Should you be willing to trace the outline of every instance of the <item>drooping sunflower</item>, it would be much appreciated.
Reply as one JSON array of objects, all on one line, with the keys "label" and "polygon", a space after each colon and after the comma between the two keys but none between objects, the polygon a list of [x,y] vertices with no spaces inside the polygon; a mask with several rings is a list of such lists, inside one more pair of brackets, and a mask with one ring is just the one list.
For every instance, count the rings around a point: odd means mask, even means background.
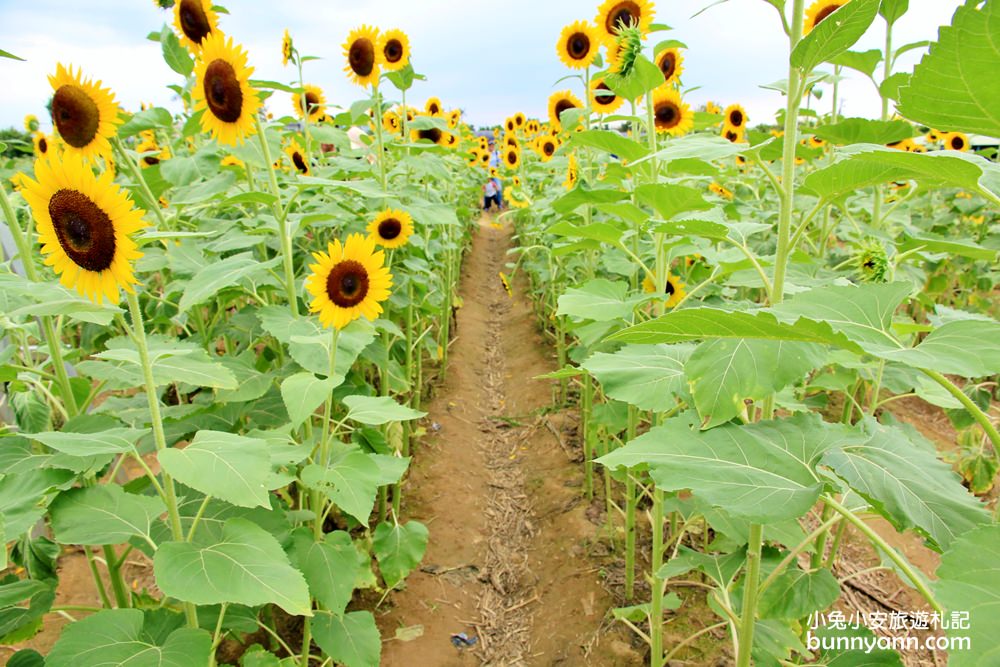
[{"label": "drooping sunflower", "polygon": [[383,65],[387,71],[396,71],[403,68],[408,64],[410,56],[410,48],[408,36],[403,31],[396,29],[391,29],[379,34],[378,47]]},{"label": "drooping sunflower", "polygon": [[425,111],[428,115],[435,116],[439,116],[443,114],[443,106],[441,100],[437,97],[429,97],[425,103]]},{"label": "drooping sunflower", "polygon": [[311,172],[310,165],[303,148],[296,139],[292,139],[289,144],[283,149],[297,172],[303,175],[309,175]]},{"label": "drooping sunflower", "polygon": [[503,156],[503,160],[504,164],[508,170],[516,170],[520,165],[520,151],[517,147],[507,146],[504,151]]},{"label": "drooping sunflower", "polygon": [[622,106],[624,99],[617,96],[606,84],[603,77],[594,77],[590,83],[590,91],[589,95],[591,107],[599,113],[612,113]]},{"label": "drooping sunflower", "polygon": [[816,0],[807,8],[803,28],[803,34],[807,34],[817,25],[835,11],[849,2],[849,0]]},{"label": "drooping sunflower", "polygon": [[653,112],[654,122],[657,132],[667,133],[673,136],[681,136],[693,128],[693,120],[694,116],[688,104],[683,102],[679,92],[671,86],[662,85],[653,90]]},{"label": "drooping sunflower", "polygon": [[568,67],[574,69],[583,69],[592,64],[598,52],[602,40],[600,34],[594,25],[585,21],[577,21],[569,25],[565,26],[562,30],[556,45],[556,51],[561,61]]},{"label": "drooping sunflower", "polygon": [[31,208],[36,222],[45,264],[53,267],[63,285],[73,289],[98,304],[103,296],[115,304],[119,299],[119,287],[131,292],[135,283],[132,262],[142,256],[130,235],[145,227],[142,210],[135,208],[125,191],[113,183],[114,174],[109,170],[97,177],[88,163],[79,154],[68,152],[60,157],[46,157],[36,161],[34,170],[36,181],[25,177],[22,193]]},{"label": "drooping sunflower", "polygon": [[709,190],[714,194],[729,200],[733,199],[734,195],[732,192],[720,184],[713,181],[709,186]]},{"label": "drooping sunflower", "polygon": [[541,136],[537,141],[537,151],[542,162],[548,162],[552,157],[558,148],[559,142],[557,138],[552,136]]},{"label": "drooping sunflower", "polygon": [[45,156],[47,154],[52,150],[53,146],[49,138],[43,133],[37,132],[32,136],[35,155],[39,157]]},{"label": "drooping sunflower", "polygon": [[211,0],[178,0],[174,6],[174,23],[180,42],[192,52],[197,54],[206,38],[213,33],[218,33],[218,18],[216,13],[213,9]]},{"label": "drooping sunflower", "polygon": [[411,217],[407,212],[396,209],[385,209],[372,220],[367,227],[367,231],[377,245],[390,249],[404,246],[413,232],[413,222]]},{"label": "drooping sunflower", "polygon": [[598,9],[598,13],[594,21],[597,26],[604,33],[606,40],[618,36],[621,25],[628,26],[635,23],[645,35],[648,31],[654,17],[654,4],[645,0],[605,0]]},{"label": "drooping sunflower", "polygon": [[382,57],[378,47],[378,29],[364,25],[351,31],[343,46],[343,50],[347,63],[345,71],[353,82],[360,86],[376,85],[380,75],[380,66],[382,62]]},{"label": "drooping sunflower", "polygon": [[293,103],[298,116],[301,118],[305,116],[303,108],[303,99],[308,110],[308,122],[316,122],[325,115],[326,111],[325,104],[326,104],[325,95],[320,87],[310,84],[305,84],[303,87],[304,93],[292,93]]},{"label": "drooping sunflower", "polygon": [[[684,284],[680,282],[679,278],[668,273],[666,279],[664,291],[668,298],[666,299],[665,306],[669,308],[675,307],[685,296]],[[654,293],[656,289],[655,283],[651,277],[647,275],[643,280],[643,290],[647,293]]]},{"label": "drooping sunflower", "polygon": [[313,297],[309,310],[318,314],[323,326],[342,329],[354,320],[362,316],[371,321],[375,320],[382,311],[381,303],[389,297],[393,276],[384,265],[385,257],[384,251],[376,250],[374,238],[352,233],[343,244],[337,239],[330,243],[326,252],[312,253],[317,262],[310,266],[313,273],[306,279],[306,288]]},{"label": "drooping sunflower", "polygon": [[293,43],[288,29],[285,28],[282,41],[282,65],[286,67],[288,63],[293,57]]},{"label": "drooping sunflower", "polygon": [[69,152],[76,152],[89,161],[96,157],[110,155],[111,151],[110,139],[115,135],[118,122],[118,107],[110,90],[101,87],[101,82],[82,78],[82,71],[64,68],[62,64],[57,64],[56,74],[47,77],[54,91],[51,103],[51,113],[54,126]]},{"label": "drooping sunflower", "polygon": [[683,57],[678,48],[667,48],[656,55],[655,62],[657,66],[663,74],[666,83],[672,85],[676,85],[680,75],[683,70]]},{"label": "drooping sunflower", "polygon": [[735,130],[741,133],[745,130],[748,121],[746,113],[742,106],[738,104],[732,104],[725,109],[724,114],[724,127]]},{"label": "drooping sunflower", "polygon": [[578,167],[575,153],[571,153],[568,160],[566,179],[563,184],[567,190],[572,190],[578,180]]},{"label": "drooping sunflower", "polygon": [[39,122],[37,117],[33,114],[27,114],[24,118],[24,126],[26,131],[32,133],[36,133],[39,129]]},{"label": "drooping sunflower", "polygon": [[550,95],[548,102],[548,109],[550,125],[558,130],[562,128],[561,118],[560,117],[563,112],[570,109],[581,108],[583,105],[579,99],[569,90],[558,91]]},{"label": "drooping sunflower", "polygon": [[949,132],[942,136],[943,144],[946,149],[964,152],[968,151],[970,146],[969,140],[966,134],[959,132]]},{"label": "drooping sunflower", "polygon": [[394,111],[388,110],[383,113],[382,120],[383,129],[391,133],[399,133],[401,126],[400,116]]},{"label": "drooping sunflower", "polygon": [[255,69],[247,66],[247,52],[239,45],[235,44],[231,37],[227,38],[220,32],[214,31],[203,40],[201,54],[195,65],[196,82],[192,90],[192,96],[195,102],[195,111],[204,111],[201,117],[202,130],[211,133],[216,140],[223,144],[232,145],[242,144],[245,138],[255,131],[254,120],[261,103],[256,91],[250,86],[249,79]]}]

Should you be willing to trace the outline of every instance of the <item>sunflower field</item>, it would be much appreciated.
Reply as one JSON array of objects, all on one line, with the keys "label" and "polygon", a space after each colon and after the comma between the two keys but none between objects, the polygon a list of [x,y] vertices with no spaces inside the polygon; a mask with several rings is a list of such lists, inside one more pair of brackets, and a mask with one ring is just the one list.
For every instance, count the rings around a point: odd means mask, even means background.
[{"label": "sunflower field", "polygon": [[[659,22],[650,0],[606,0],[550,31],[565,71],[540,118],[519,111],[486,127],[471,126],[458,100],[412,100],[420,52],[403,27],[360,25],[339,35],[336,52],[303,54],[287,29],[269,53],[252,53],[226,27],[228,10],[207,0],[156,0],[165,24],[149,34],[175,77],[163,83],[184,109],[123,108],[88,63],[62,62],[49,74],[50,100],[0,144],[0,640],[0,655],[13,667],[495,665],[1000,666],[1000,491],[1000,164],[1000,2],[963,0],[934,42],[896,43],[893,27],[916,18],[905,0],[770,0],[773,36],[787,44],[787,77],[767,86],[784,96],[776,124],[753,125],[739,100],[693,105],[683,35]],[[878,118],[843,117],[838,86],[847,75],[870,82],[882,100]],[[333,100],[308,78],[322,56],[355,85],[357,100]],[[285,81],[255,79],[253,62],[281,58]],[[884,38],[883,49],[855,49],[872,32]],[[919,49],[923,58],[908,72],[898,58]],[[483,197],[496,191],[500,208],[483,212]],[[294,111],[286,117],[269,111],[280,98]],[[19,67],[17,54],[0,51],[3,67]]]}]

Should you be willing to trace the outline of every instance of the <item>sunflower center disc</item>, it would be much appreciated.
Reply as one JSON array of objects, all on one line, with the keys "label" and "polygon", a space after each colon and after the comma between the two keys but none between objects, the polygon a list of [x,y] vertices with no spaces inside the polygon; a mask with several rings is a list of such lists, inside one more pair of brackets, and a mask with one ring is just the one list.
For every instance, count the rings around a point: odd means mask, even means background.
[{"label": "sunflower center disc", "polygon": [[672,104],[669,103],[660,105],[655,108],[656,125],[669,128],[677,124],[679,117],[678,108]]},{"label": "sunflower center disc", "polygon": [[604,82],[597,85],[596,90],[604,94],[594,95],[599,105],[610,105],[616,100],[616,96]]},{"label": "sunflower center disc", "polygon": [[362,264],[354,260],[344,260],[335,265],[329,273],[326,286],[328,295],[331,301],[336,305],[343,308],[350,308],[363,301],[368,292],[369,286],[369,280],[367,272]]},{"label": "sunflower center disc", "polygon": [[545,142],[543,146],[543,151],[546,156],[551,156],[555,150],[555,145],[551,142]]},{"label": "sunflower center disc", "polygon": [[960,149],[964,146],[964,142],[961,137],[954,137],[951,141],[952,148],[957,150]]},{"label": "sunflower center disc", "polygon": [[385,44],[384,51],[384,56],[387,62],[391,64],[398,62],[402,58],[403,50],[401,42],[396,39],[391,39]]},{"label": "sunflower center disc", "polygon": [[100,272],[110,267],[115,257],[116,243],[114,225],[106,213],[84,194],[75,190],[61,189],[52,196],[49,202],[48,209],[60,246],[75,264],[89,271]]},{"label": "sunflower center disc", "polygon": [[366,38],[359,38],[354,41],[349,50],[349,63],[351,68],[358,76],[365,77],[370,75],[374,68],[375,58],[375,50],[371,41]]},{"label": "sunflower center disc", "polygon": [[726,139],[734,143],[737,141],[738,135],[736,132],[730,130],[726,132]]},{"label": "sunflower center disc", "polygon": [[576,108],[574,104],[571,101],[563,99],[558,101],[555,106],[555,114],[557,118],[561,120],[561,114],[567,110]]},{"label": "sunflower center disc", "polygon": [[397,238],[400,234],[402,230],[402,226],[400,221],[394,218],[388,218],[388,219],[381,221],[378,226],[378,235],[384,240],[390,241]]},{"label": "sunflower center disc", "polygon": [[606,21],[606,28],[609,33],[617,35],[619,31],[619,24],[626,26],[638,21],[641,15],[641,8],[634,2],[627,1],[618,4],[608,13]]},{"label": "sunflower center disc", "polygon": [[181,27],[185,35],[194,43],[200,44],[205,37],[211,32],[211,26],[203,9],[201,0],[180,0],[179,14]]},{"label": "sunflower center disc", "polygon": [[88,145],[95,137],[99,128],[100,115],[98,107],[92,98],[80,87],[73,85],[63,85],[54,94],[51,107],[52,117],[61,137],[69,144],[76,148],[82,148]]},{"label": "sunflower center disc", "polygon": [[215,59],[206,69],[204,80],[204,91],[207,104],[212,113],[223,122],[232,123],[237,121],[241,117],[243,106],[243,94],[235,71],[231,64],[221,59]]},{"label": "sunflower center disc", "polygon": [[47,152],[48,147],[47,145],[47,141],[44,137],[39,140],[39,149],[42,154],[48,153]]},{"label": "sunflower center disc", "polygon": [[303,156],[297,151],[293,153],[292,160],[295,166],[299,172],[304,173],[308,173],[308,167],[305,162]]},{"label": "sunflower center disc", "polygon": [[574,33],[568,41],[568,50],[571,57],[576,60],[580,60],[586,57],[590,49],[590,41],[586,34],[580,33]]},{"label": "sunflower center disc", "polygon": [[665,294],[669,295],[673,295],[675,293],[675,289],[672,283],[668,280],[665,287]]},{"label": "sunflower center disc", "polygon": [[312,112],[319,106],[319,102],[318,98],[315,94],[311,92],[307,92],[305,96],[308,111]]},{"label": "sunflower center disc", "polygon": [[820,11],[818,12],[814,21],[814,26],[818,25],[822,21],[835,11],[840,8],[841,5],[837,4],[835,4],[825,7]]},{"label": "sunflower center disc", "polygon": [[741,127],[744,121],[743,113],[738,110],[734,110],[730,115],[730,124],[736,127]]},{"label": "sunflower center disc", "polygon": [[431,129],[420,130],[418,133],[418,139],[427,139],[435,143],[439,143],[441,136],[441,131],[436,128],[429,128]]},{"label": "sunflower center disc", "polygon": [[676,64],[674,55],[671,53],[667,53],[664,57],[661,63],[661,70],[666,80],[668,80],[672,77],[675,70]]}]

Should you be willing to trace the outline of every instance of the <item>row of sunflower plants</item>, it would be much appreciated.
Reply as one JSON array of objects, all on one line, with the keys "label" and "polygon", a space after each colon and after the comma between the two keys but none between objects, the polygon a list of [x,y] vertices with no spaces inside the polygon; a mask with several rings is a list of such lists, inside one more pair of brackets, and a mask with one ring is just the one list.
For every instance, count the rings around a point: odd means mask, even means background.
[{"label": "row of sunflower plants", "polygon": [[[381,639],[371,610],[417,566],[427,545],[428,528],[399,515],[400,490],[427,380],[445,364],[459,268],[473,215],[452,202],[467,200],[472,186],[457,147],[476,144],[459,116],[432,99],[424,112],[406,105],[405,96],[415,79],[406,33],[361,26],[344,42],[345,71],[365,95],[338,111],[302,75],[314,57],[300,53],[286,30],[281,58],[297,72],[288,82],[253,80],[248,53],[219,26],[222,10],[206,0],[181,0],[174,5],[175,27],[149,33],[179,79],[169,87],[185,105],[181,115],[153,105],[131,114],[119,108],[112,92],[72,67],[59,66],[51,77],[53,134],[45,137],[35,162],[5,165],[0,204],[17,246],[0,271],[4,418],[0,438],[0,568],[0,634],[5,644],[28,640],[59,615],[70,619],[47,655],[23,648],[8,665],[95,665],[149,660],[173,664],[309,665],[311,661],[361,667],[379,664]],[[94,579],[95,605],[55,605],[61,553],[82,550]],[[271,118],[266,105],[275,95],[290,95],[299,118]],[[124,572],[135,559],[151,565],[151,576],[127,581]]]},{"label": "row of sunflower plants", "polygon": [[[509,265],[529,276],[539,318],[564,360],[556,398],[578,400],[587,495],[604,494],[609,529],[624,554],[626,606],[613,613],[650,646],[649,664],[658,667],[689,652],[719,630],[729,635],[735,665],[902,664],[897,651],[866,652],[878,639],[869,628],[808,628],[809,615],[839,608],[844,541],[861,538],[927,605],[906,615],[909,629],[930,618],[956,642],[949,665],[989,664],[999,624],[987,610],[1000,599],[1000,587],[989,573],[1000,543],[995,507],[983,497],[994,484],[1000,453],[995,398],[1000,362],[1000,324],[993,317],[1000,225],[1000,176],[995,149],[970,152],[971,135],[1000,136],[989,72],[1000,65],[989,39],[997,37],[997,3],[964,2],[935,43],[893,44],[893,27],[909,19],[905,0],[768,1],[788,45],[788,78],[766,86],[785,94],[779,127],[751,129],[742,106],[691,108],[683,99],[683,42],[652,37],[669,29],[655,22],[651,3],[607,0],[594,21],[570,24],[558,38],[557,53],[578,75],[587,103],[568,90],[550,99],[550,127],[558,128],[551,153],[524,164],[531,206],[513,213],[519,243]],[[944,408],[956,432],[958,453],[945,454],[891,411],[906,397]],[[699,594],[671,585],[691,572],[708,582],[706,602],[717,618],[671,646],[664,646],[664,611],[692,606]],[[869,78],[884,98],[881,118],[843,118],[838,111],[838,83],[849,72]],[[878,516],[941,555],[934,582],[869,521]],[[863,52],[850,49],[869,30],[884,30],[885,48]],[[930,46],[913,72],[896,71],[901,53]],[[803,108],[821,89],[834,92],[830,112]],[[650,552],[638,555],[636,545],[646,514]]]}]

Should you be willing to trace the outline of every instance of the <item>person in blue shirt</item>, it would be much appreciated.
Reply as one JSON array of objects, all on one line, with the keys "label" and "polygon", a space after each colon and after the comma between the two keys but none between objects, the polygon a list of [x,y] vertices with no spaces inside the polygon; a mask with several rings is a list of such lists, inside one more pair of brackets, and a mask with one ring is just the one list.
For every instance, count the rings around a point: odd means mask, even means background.
[{"label": "person in blue shirt", "polygon": [[[501,158],[499,150],[496,147],[495,140],[491,138],[488,142],[488,148],[490,156],[489,164],[490,168],[494,168],[499,171],[501,167]],[[504,210],[503,188],[499,178],[492,179],[496,189],[497,202],[499,209]]]}]

